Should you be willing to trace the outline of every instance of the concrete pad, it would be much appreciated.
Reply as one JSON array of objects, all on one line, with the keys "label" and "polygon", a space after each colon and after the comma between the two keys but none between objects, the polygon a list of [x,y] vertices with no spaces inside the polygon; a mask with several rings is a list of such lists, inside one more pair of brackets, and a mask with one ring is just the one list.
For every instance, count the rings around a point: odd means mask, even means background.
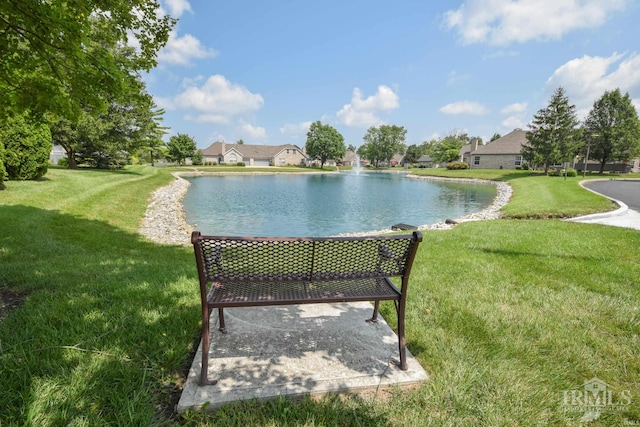
[{"label": "concrete pad", "polygon": [[[195,356],[183,391],[176,409],[179,414],[189,409],[198,409],[207,403],[212,410],[233,401],[253,399],[269,399],[281,396],[296,396],[351,391],[395,385],[407,385],[425,381],[427,374],[407,349],[408,371],[402,371],[393,363],[399,359],[397,336],[380,315],[378,323],[365,322],[371,317],[373,306],[367,302],[357,303],[309,304],[286,306],[254,307],[225,309],[227,335],[212,327],[209,378],[219,380],[216,385],[199,387],[198,382],[201,363],[202,342]],[[217,310],[212,314],[217,321]]]}]

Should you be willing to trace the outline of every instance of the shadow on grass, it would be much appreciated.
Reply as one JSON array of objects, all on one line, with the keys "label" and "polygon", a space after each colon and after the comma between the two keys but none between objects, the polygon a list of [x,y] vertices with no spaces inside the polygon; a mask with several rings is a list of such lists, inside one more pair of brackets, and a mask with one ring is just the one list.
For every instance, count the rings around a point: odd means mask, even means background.
[{"label": "shadow on grass", "polygon": [[180,368],[189,354],[199,327],[199,295],[191,248],[157,245],[104,223],[26,206],[0,206],[0,283],[15,292],[30,293],[24,302],[0,322],[0,403],[3,409],[3,419],[10,423],[58,425],[81,419],[102,418],[108,423],[146,425],[153,416],[156,396],[150,390],[167,374]]},{"label": "shadow on grass", "polygon": [[[28,293],[27,300],[0,322],[0,402],[4,422],[17,425],[65,425],[81,420],[101,420],[104,424],[125,425],[146,425],[166,423],[173,417],[172,396],[166,393],[186,370],[200,334],[200,306],[198,285],[192,248],[154,244],[133,233],[129,233],[103,222],[27,206],[0,206],[0,283],[13,292]],[[309,413],[326,412],[327,419],[359,420],[365,424],[385,424],[376,416],[371,417],[359,408],[348,408],[338,400],[309,401],[299,409]],[[269,412],[270,404],[265,402],[265,410]]]}]

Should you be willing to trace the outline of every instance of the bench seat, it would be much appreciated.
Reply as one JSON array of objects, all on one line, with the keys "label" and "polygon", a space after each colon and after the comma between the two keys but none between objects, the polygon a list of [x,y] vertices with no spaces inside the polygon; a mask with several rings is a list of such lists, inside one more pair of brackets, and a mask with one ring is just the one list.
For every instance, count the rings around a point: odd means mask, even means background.
[{"label": "bench seat", "polygon": [[363,278],[360,279],[316,281],[272,282],[228,282],[224,284],[217,282],[213,283],[207,297],[207,303],[213,308],[226,307],[281,305],[312,303],[387,300],[397,300],[402,292],[387,278]]}]

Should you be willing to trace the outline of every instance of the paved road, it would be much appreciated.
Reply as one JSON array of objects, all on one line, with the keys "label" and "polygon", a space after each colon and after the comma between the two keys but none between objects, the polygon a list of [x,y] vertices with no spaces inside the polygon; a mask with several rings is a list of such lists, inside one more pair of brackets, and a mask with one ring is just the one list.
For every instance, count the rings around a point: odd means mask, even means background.
[{"label": "paved road", "polygon": [[631,209],[638,211],[640,211],[640,180],[628,180],[610,179],[612,180],[590,181],[582,184],[586,187],[590,189],[606,196],[623,202]]},{"label": "paved road", "polygon": [[585,187],[589,189],[625,204],[627,206],[617,210],[606,213],[588,215],[570,219],[572,221],[603,224],[640,230],[640,180],[629,180],[609,179],[611,180],[593,181],[582,182]]}]

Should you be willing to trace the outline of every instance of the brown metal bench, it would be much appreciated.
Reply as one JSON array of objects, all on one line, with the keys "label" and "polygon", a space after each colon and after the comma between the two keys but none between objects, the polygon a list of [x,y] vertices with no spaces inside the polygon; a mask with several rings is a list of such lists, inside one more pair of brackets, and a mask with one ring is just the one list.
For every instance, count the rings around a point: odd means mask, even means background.
[{"label": "brown metal bench", "polygon": [[[418,230],[409,235],[397,235],[366,237],[306,238],[269,238],[204,236],[196,230],[192,235],[200,286],[202,313],[202,365],[199,383],[204,386],[217,383],[208,379],[211,311],[218,308],[219,329],[225,333],[224,307],[238,307],[360,301],[374,301],[373,316],[367,321],[377,322],[380,301],[393,300],[397,311],[400,369],[407,370],[405,343],[405,307],[410,271],[422,235]],[[397,286],[390,279],[398,277],[401,285]]]}]

